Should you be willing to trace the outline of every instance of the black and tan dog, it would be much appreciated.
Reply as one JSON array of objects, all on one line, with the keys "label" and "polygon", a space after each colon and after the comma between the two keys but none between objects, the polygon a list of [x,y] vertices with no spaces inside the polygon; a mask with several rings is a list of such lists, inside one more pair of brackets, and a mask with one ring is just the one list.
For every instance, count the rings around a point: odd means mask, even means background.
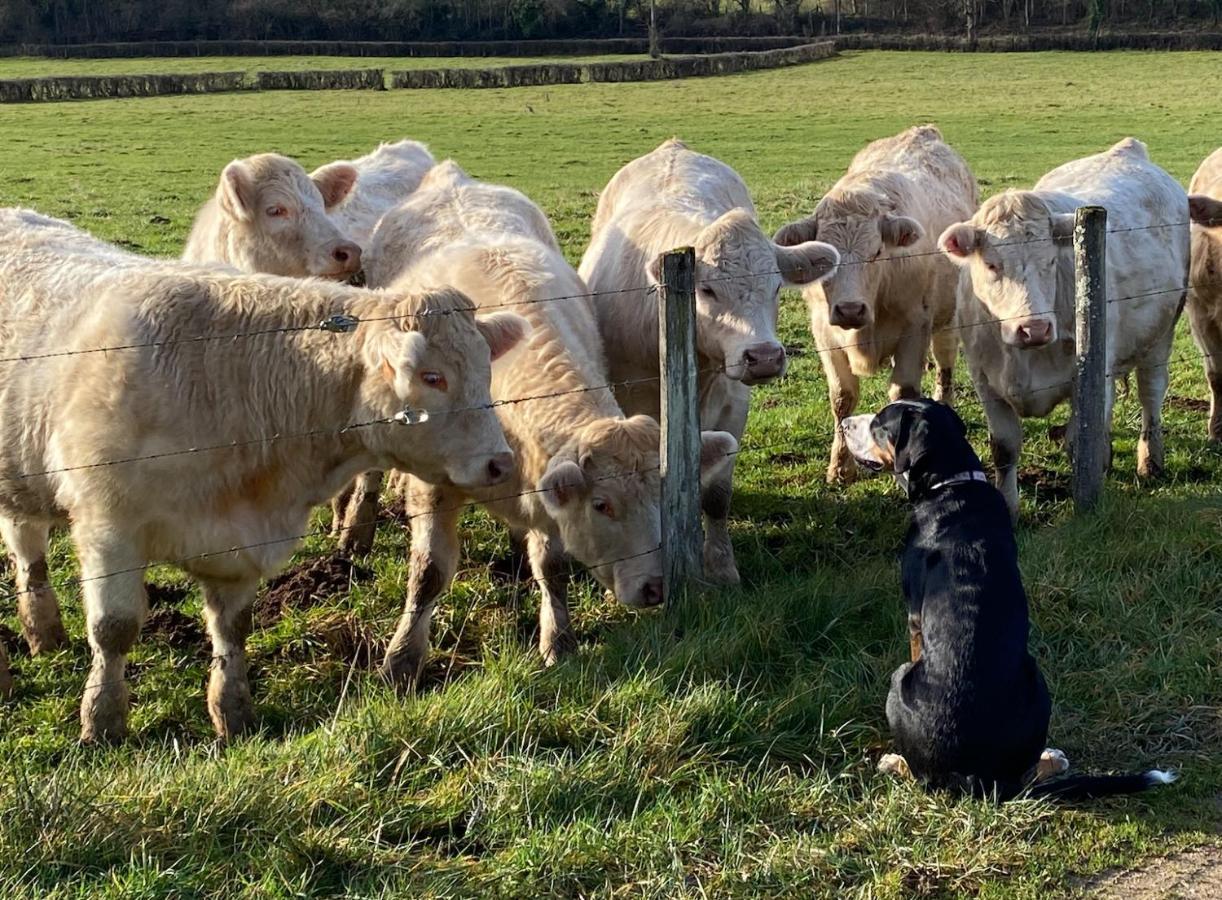
[{"label": "black and tan dog", "polygon": [[889,405],[878,414],[849,417],[842,424],[846,444],[861,466],[894,474],[914,506],[902,564],[902,584],[908,608],[911,659],[893,674],[885,712],[899,753],[884,756],[880,769],[913,776],[929,787],[1004,800],[1022,794],[1070,799],[1136,791],[1175,779],[1173,774],[1155,770],[1133,775],[1048,779],[1065,771],[1069,763],[1059,751],[1045,749],[1052,702],[1037,664],[1028,651],[1028,605],[1019,570],[1011,519],[1002,495],[989,482],[968,440],[963,422],[950,407],[927,400],[902,400]]}]

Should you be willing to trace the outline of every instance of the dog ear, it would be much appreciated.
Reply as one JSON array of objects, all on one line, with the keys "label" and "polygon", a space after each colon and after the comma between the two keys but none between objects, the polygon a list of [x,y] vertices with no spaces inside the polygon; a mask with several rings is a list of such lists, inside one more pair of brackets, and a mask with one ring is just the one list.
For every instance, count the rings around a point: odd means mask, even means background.
[{"label": "dog ear", "polygon": [[872,432],[879,443],[885,440],[891,444],[894,454],[893,470],[897,475],[907,472],[924,451],[927,434],[927,424],[920,404],[912,401],[897,401],[887,406],[876,416],[872,425]]}]

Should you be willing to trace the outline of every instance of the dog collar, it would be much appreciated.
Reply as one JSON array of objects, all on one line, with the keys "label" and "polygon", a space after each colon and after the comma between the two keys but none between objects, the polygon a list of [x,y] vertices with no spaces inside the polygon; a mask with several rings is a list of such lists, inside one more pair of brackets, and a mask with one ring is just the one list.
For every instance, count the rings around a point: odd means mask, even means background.
[{"label": "dog collar", "polygon": [[932,491],[958,483],[977,482],[988,483],[988,477],[982,470],[972,470],[958,473],[931,486],[928,490]]}]

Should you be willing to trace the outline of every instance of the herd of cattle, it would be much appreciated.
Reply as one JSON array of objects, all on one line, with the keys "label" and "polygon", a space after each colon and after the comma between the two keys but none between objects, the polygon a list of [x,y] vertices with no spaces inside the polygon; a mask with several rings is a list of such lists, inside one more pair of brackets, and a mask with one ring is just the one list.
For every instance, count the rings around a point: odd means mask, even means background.
[{"label": "herd of cattle", "polygon": [[[480,502],[524,541],[540,598],[540,651],[550,663],[575,647],[566,600],[566,556],[581,562],[618,601],[639,608],[661,604],[657,284],[661,254],[679,245],[695,247],[706,577],[727,584],[739,578],[727,527],[734,456],[747,421],[751,387],[782,376],[788,359],[776,332],[780,287],[802,286],[838,424],[858,406],[860,378],[889,368],[892,397],[918,397],[927,354],[938,364],[935,397],[950,403],[959,336],[988,421],[998,485],[1016,512],[1020,417],[1045,415],[1069,396],[1073,365],[1073,270],[1068,245],[1075,207],[1096,203],[1108,209],[1108,377],[1136,371],[1143,416],[1138,471],[1154,475],[1163,462],[1160,416],[1175,321],[1187,300],[1213,392],[1209,437],[1222,436],[1222,219],[1222,149],[1201,166],[1192,198],[1131,139],[1050,172],[1031,190],[1009,190],[981,203],[971,170],[934,127],[924,125],[868,145],[810,215],[766,236],[742,179],[729,167],[672,139],[618,171],[599,198],[588,249],[577,271],[565,260],[545,214],[519,191],[473,179],[451,161],[437,163],[422,144],[406,140],[308,174],[291,159],[269,153],[231,162],[198,216],[181,262],[141,258],[30,210],[0,210],[0,335],[7,372],[0,384],[0,530],[11,557],[20,621],[33,654],[67,641],[46,560],[50,528],[66,523],[77,551],[93,662],[80,711],[84,739],[123,735],[129,706],[123,667],[147,612],[143,575],[153,562],[171,561],[201,582],[213,656],[207,704],[218,734],[232,736],[253,721],[245,648],[256,584],[287,561],[317,505],[333,501],[336,533],[349,551],[370,546],[382,471],[398,470],[412,524],[409,596],[382,668],[392,683],[410,685],[428,653],[431,611],[457,570],[459,510]],[[855,471],[837,426],[828,480],[849,480]],[[0,646],[0,695],[12,689]],[[366,287],[344,284],[363,271]]]}]

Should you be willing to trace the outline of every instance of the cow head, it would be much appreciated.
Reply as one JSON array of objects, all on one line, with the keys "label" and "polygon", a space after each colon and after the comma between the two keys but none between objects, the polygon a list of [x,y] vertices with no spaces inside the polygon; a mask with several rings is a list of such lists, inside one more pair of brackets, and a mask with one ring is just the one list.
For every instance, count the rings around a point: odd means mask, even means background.
[{"label": "cow head", "polygon": [[333,163],[308,175],[297,162],[276,154],[262,154],[229,163],[222,172],[216,193],[217,208],[226,225],[223,230],[228,262],[244,270],[294,277],[315,276],[342,280],[361,269],[361,248],[341,234],[327,214],[349,195],[357,178],[357,169],[346,163]]},{"label": "cow head", "polygon": [[974,295],[999,322],[1003,342],[1024,349],[1044,347],[1058,340],[1057,301],[1061,270],[1069,266],[1074,216],[1070,213],[1056,213],[1034,192],[1006,191],[986,201],[971,220],[948,227],[939,238],[938,247],[956,264],[967,269]]},{"label": "cow head", "polygon": [[497,484],[511,476],[515,460],[491,404],[490,387],[492,361],[512,349],[530,329],[522,317],[505,311],[477,317],[469,300],[457,291],[446,289],[402,298],[395,306],[392,315],[363,324],[363,360],[362,407],[378,419],[399,416],[402,421],[363,427],[366,445],[390,467],[398,468],[431,483],[471,488]]},{"label": "cow head", "polygon": [[1189,214],[1192,222],[1203,227],[1211,228],[1215,227],[1222,228],[1222,201],[1204,194],[1191,194],[1189,198]]},{"label": "cow head", "polygon": [[[640,415],[625,419],[599,419],[582,428],[550,461],[538,487],[549,514],[557,523],[565,548],[625,605],[640,608],[658,606],[664,601],[662,584],[659,452],[660,429],[655,419]],[[738,443],[724,431],[702,433],[702,473],[712,473],[727,464]]]},{"label": "cow head", "polygon": [[817,239],[835,247],[840,257],[840,265],[830,277],[816,285],[806,293],[808,304],[825,304],[830,325],[850,330],[866,327],[875,320],[877,296],[886,270],[882,263],[920,241],[924,235],[923,227],[913,218],[898,214],[885,196],[873,191],[855,191],[825,197],[811,216],[783,226],[776,234],[776,243],[787,246]]},{"label": "cow head", "polygon": [[[840,260],[834,248],[821,242],[802,242],[792,246],[781,246],[766,237],[750,212],[742,208],[729,211],[702,230],[694,242],[696,269],[697,342],[700,353],[724,368],[728,376],[749,385],[764,383],[784,374],[787,362],[784,348],[777,337],[778,293],[783,284],[802,285],[824,279]],[[661,255],[649,265],[648,274],[652,283],[661,281]]]}]

